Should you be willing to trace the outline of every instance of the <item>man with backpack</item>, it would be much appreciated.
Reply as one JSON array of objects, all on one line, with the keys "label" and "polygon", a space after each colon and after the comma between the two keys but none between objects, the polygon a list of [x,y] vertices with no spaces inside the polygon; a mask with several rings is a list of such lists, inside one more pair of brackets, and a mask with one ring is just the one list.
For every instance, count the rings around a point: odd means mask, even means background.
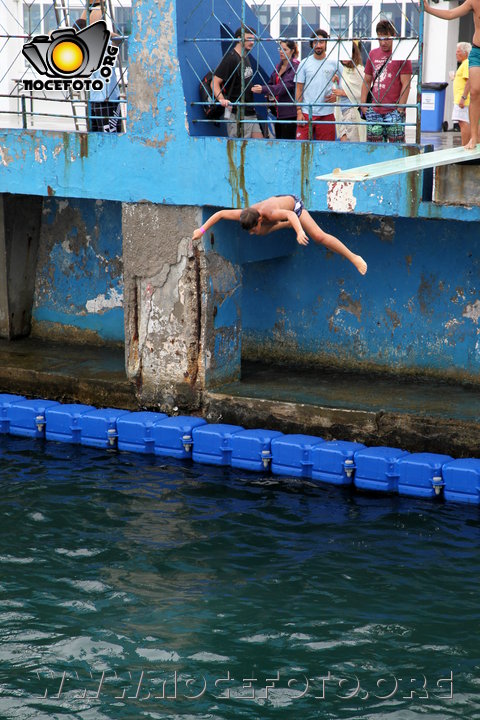
[{"label": "man with backpack", "polygon": [[228,137],[259,138],[264,138],[253,105],[254,99],[252,89],[253,72],[248,55],[255,43],[255,33],[250,27],[242,26],[236,30],[234,37],[237,41],[234,47],[225,54],[214,73],[212,85],[215,99],[225,108],[223,117],[226,121]]}]

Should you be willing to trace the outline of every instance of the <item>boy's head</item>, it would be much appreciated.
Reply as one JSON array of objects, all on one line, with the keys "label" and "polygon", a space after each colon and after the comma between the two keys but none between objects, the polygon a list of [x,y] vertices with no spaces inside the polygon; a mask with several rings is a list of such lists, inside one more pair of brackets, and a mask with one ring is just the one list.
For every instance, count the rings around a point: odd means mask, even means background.
[{"label": "boy's head", "polygon": [[381,50],[386,53],[391,54],[393,47],[393,38],[397,36],[396,30],[394,26],[390,21],[386,20],[382,20],[377,23],[376,29],[377,37]]},{"label": "boy's head", "polygon": [[239,220],[242,227],[245,231],[251,232],[257,225],[260,219],[260,213],[255,209],[251,208],[247,208],[241,211]]},{"label": "boy's head", "polygon": [[[241,46],[246,54],[252,50],[254,46],[256,37],[255,32],[253,29],[247,26],[243,26],[238,28],[235,32],[234,37],[237,42],[237,45]],[[243,32],[243,41],[242,38],[242,30]]]},{"label": "boy's head", "polygon": [[376,32],[377,36],[395,37],[397,36],[397,32],[395,27],[389,20],[383,19],[378,22],[376,26]]}]

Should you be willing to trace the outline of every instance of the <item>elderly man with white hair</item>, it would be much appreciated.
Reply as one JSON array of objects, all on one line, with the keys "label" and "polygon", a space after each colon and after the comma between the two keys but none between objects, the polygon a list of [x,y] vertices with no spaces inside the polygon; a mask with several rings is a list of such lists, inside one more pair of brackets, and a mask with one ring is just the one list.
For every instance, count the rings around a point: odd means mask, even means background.
[{"label": "elderly man with white hair", "polygon": [[470,139],[471,135],[471,130],[469,118],[470,89],[468,56],[472,48],[471,44],[467,42],[460,42],[457,44],[456,55],[457,62],[460,63],[453,80],[453,104],[452,121],[458,123],[460,128],[462,145],[466,146]]}]

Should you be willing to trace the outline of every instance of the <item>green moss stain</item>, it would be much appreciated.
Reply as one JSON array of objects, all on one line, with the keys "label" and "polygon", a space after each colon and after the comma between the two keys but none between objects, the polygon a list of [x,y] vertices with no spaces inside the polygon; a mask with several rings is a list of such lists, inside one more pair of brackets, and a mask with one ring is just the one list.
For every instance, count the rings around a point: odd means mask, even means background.
[{"label": "green moss stain", "polygon": [[227,156],[229,168],[229,182],[232,189],[232,206],[238,208],[244,206],[248,206],[249,202],[249,198],[245,183],[245,158],[247,146],[247,141],[242,142],[240,148],[240,163],[237,162],[235,149],[239,146],[234,140],[227,140]]},{"label": "green moss stain", "polygon": [[229,169],[229,182],[232,189],[232,207],[240,207],[240,199],[239,176],[238,170],[235,159],[235,142],[232,140],[227,140],[227,154]]},{"label": "green moss stain", "polygon": [[301,196],[306,204],[309,205],[311,200],[310,193],[311,173],[312,169],[313,149],[313,143],[307,142],[302,142],[301,153]]},{"label": "green moss stain", "polygon": [[80,136],[80,154],[81,158],[88,157],[88,134],[86,133],[81,133]]},{"label": "green moss stain", "polygon": [[248,142],[244,141],[241,146],[240,155],[241,157],[239,171],[239,185],[243,193],[244,206],[249,206],[249,199],[247,190],[245,184],[245,156]]}]

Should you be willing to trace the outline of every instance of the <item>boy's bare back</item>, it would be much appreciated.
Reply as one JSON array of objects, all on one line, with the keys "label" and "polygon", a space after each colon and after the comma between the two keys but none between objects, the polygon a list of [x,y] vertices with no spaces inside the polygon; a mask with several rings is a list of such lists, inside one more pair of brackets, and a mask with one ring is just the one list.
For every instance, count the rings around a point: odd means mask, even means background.
[{"label": "boy's bare back", "polygon": [[284,210],[293,211],[295,203],[294,198],[290,195],[282,195],[280,196],[272,196],[251,206],[259,212],[261,216],[269,219],[271,212],[277,210]]}]

